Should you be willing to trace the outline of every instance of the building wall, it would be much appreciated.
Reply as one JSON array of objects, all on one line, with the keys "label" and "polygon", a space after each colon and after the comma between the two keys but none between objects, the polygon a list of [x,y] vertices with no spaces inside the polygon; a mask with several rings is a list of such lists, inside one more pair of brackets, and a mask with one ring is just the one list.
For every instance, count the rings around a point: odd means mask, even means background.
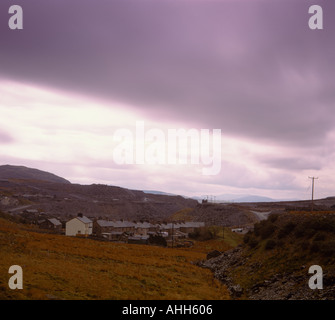
[{"label": "building wall", "polygon": [[45,221],[40,224],[40,228],[47,229],[55,230],[60,231],[62,230],[62,225],[58,225],[56,226],[52,223],[49,221]]},{"label": "building wall", "polygon": [[88,223],[86,224],[76,218],[74,218],[66,223],[66,230],[65,235],[70,236],[75,236],[78,234],[84,235],[88,235],[92,234],[92,223]]},{"label": "building wall", "polygon": [[139,227],[139,228],[136,229],[136,233],[141,235],[146,236],[148,231],[148,229]]}]

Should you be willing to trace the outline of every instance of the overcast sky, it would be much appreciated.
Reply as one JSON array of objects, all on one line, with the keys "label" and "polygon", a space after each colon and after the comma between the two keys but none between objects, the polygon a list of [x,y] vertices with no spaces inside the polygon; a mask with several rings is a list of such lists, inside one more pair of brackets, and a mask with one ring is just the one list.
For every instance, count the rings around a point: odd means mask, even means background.
[{"label": "overcast sky", "polygon": [[[335,196],[335,80],[335,3],[331,0],[233,0],[119,0],[34,0],[16,1],[23,9],[23,30],[8,30],[10,0],[2,0],[0,6],[0,164],[24,165],[52,172],[76,183],[102,183],[137,189],[159,190],[187,195],[217,195],[226,193],[255,194],[277,198],[311,198],[311,181],[308,176],[318,177],[315,188],[315,197]],[[202,164],[132,164],[118,165],[112,158],[117,144],[113,139],[117,130],[126,128],[135,132],[135,125],[140,121],[144,122],[145,130],[158,129],[167,135],[168,129],[221,129],[221,172],[207,177],[201,173]],[[312,30],[308,28],[309,7],[314,4],[322,5],[324,16],[324,30]]]}]

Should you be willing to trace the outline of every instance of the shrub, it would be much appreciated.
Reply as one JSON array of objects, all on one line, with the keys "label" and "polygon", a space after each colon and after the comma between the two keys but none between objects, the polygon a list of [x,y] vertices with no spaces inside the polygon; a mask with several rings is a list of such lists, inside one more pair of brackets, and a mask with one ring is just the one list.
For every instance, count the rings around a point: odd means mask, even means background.
[{"label": "shrub", "polygon": [[260,235],[261,223],[259,222],[260,223],[256,223],[254,226],[254,232],[255,236],[259,236]]},{"label": "shrub", "polygon": [[310,252],[313,253],[319,253],[320,251],[321,246],[321,242],[319,241],[313,241],[310,247]]},{"label": "shrub", "polygon": [[189,237],[195,240],[204,241],[213,239],[214,237],[213,233],[207,228],[199,228],[201,229],[196,229],[194,232],[189,234]]},{"label": "shrub", "polygon": [[282,240],[277,240],[277,247],[283,247],[285,244],[286,243]]},{"label": "shrub", "polygon": [[248,233],[245,234],[243,238],[243,242],[246,244],[248,244],[252,236],[252,234],[249,230]]},{"label": "shrub", "polygon": [[273,223],[278,219],[279,215],[277,214],[270,214],[268,218],[269,221]]},{"label": "shrub", "polygon": [[315,235],[314,240],[317,241],[324,241],[326,238],[326,233],[321,231],[320,231]]},{"label": "shrub", "polygon": [[284,237],[291,233],[295,228],[296,226],[296,224],[292,222],[289,222],[286,224],[279,230],[278,235],[279,238],[283,238]]},{"label": "shrub", "polygon": [[152,244],[161,246],[166,247],[167,245],[166,239],[164,237],[157,235],[153,235],[155,236],[150,236],[149,239],[149,244]]},{"label": "shrub", "polygon": [[315,218],[310,221],[311,222],[307,222],[304,224],[315,231],[323,231],[335,233],[335,223],[334,219],[320,219],[316,217]]},{"label": "shrub", "polygon": [[328,255],[330,256],[335,254],[335,241],[329,241],[325,242],[321,242],[319,246],[320,248],[321,253],[326,256]]},{"label": "shrub", "polygon": [[252,237],[251,237],[248,243],[249,247],[251,248],[255,248],[258,244],[259,243],[256,238]]},{"label": "shrub", "polygon": [[275,226],[271,224],[272,225],[267,225],[260,230],[260,235],[262,239],[270,238],[268,237],[271,236],[274,232],[276,228]]},{"label": "shrub", "polygon": [[304,251],[308,250],[310,245],[308,241],[303,241],[301,245],[301,249]]},{"label": "shrub", "polygon": [[308,223],[303,223],[305,224],[297,225],[295,233],[296,237],[303,237],[310,238],[314,235],[316,231],[313,226]]},{"label": "shrub", "polygon": [[267,240],[267,241],[265,245],[265,249],[267,250],[270,250],[276,247],[277,244],[275,240],[271,239]]}]

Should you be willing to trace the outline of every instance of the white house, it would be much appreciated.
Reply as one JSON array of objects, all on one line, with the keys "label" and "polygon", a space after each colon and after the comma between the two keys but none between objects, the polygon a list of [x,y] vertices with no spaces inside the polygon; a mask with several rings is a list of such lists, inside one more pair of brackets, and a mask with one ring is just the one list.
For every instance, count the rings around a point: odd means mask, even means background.
[{"label": "white house", "polygon": [[67,236],[71,236],[82,235],[87,236],[92,234],[93,224],[93,223],[90,219],[80,214],[78,216],[66,222],[66,226],[65,235]]}]

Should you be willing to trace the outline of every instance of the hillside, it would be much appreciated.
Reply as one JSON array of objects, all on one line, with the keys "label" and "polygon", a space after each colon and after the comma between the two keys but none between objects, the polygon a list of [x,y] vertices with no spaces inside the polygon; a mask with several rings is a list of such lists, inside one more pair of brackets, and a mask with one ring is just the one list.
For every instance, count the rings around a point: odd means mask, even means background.
[{"label": "hillside", "polygon": [[198,204],[192,211],[188,212],[189,220],[204,221],[208,224],[212,225],[227,226],[248,226],[252,225],[258,221],[258,219],[256,215],[250,211],[249,207],[243,207],[236,204],[220,204],[207,203],[203,204]]},{"label": "hillside", "polygon": [[[253,232],[247,233],[244,237],[244,244],[236,249],[226,252],[218,257],[205,261],[201,265],[212,270],[217,278],[228,286],[233,297],[243,299],[267,300],[288,299],[308,300],[315,299],[335,299],[335,212],[327,212],[309,213],[303,211],[270,215],[268,219],[257,223]],[[309,267],[313,265],[320,265],[323,270],[323,290],[311,290],[308,285],[309,278],[313,275],[308,273]]]},{"label": "hillside", "polygon": [[48,182],[59,183],[70,184],[70,182],[69,181],[54,174],[36,169],[30,168],[23,166],[3,165],[1,166],[0,167],[0,179],[11,179],[34,180],[38,180]]},{"label": "hillside", "polygon": [[[4,299],[19,300],[23,299],[46,300],[50,299],[93,300],[149,300],[153,299],[176,300],[184,299],[188,300],[216,300],[229,299],[229,295],[225,286],[213,278],[213,274],[208,270],[197,267],[193,262],[205,258],[208,251],[218,247],[222,250],[230,249],[230,245],[221,240],[195,243],[194,248],[165,248],[152,246],[105,242],[82,238],[43,233],[39,230],[15,222],[15,217],[4,214],[0,215],[0,300]],[[23,290],[10,290],[7,285],[9,277],[8,270],[11,265],[20,265],[23,270]]]},{"label": "hillside", "polygon": [[8,166],[2,166],[0,172],[0,210],[14,214],[20,214],[27,210],[36,210],[50,216],[66,219],[72,216],[76,216],[80,212],[90,217],[98,217],[112,219],[145,220],[166,220],[174,213],[179,210],[186,208],[194,208],[198,202],[194,200],[175,195],[153,194],[148,194],[141,191],[112,186],[94,184],[88,185],[71,184],[66,180],[57,176],[37,170],[22,167]]}]

